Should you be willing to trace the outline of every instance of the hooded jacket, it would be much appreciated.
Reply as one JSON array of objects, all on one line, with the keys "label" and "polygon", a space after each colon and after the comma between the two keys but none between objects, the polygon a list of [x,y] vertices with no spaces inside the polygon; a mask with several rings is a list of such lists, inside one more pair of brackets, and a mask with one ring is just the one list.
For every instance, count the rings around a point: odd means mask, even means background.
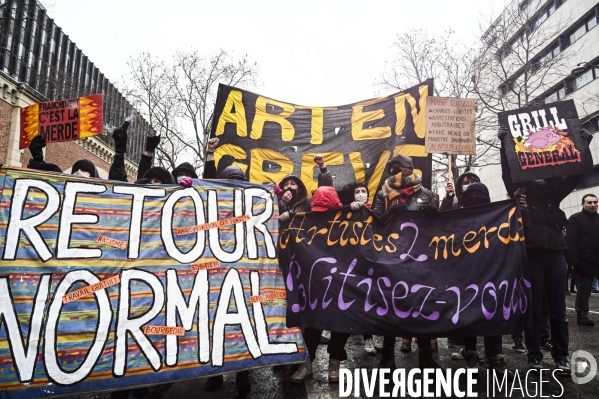
[{"label": "hooded jacket", "polygon": [[315,192],[312,198],[311,203],[311,211],[321,212],[328,211],[326,210],[340,208],[344,205],[340,201],[337,193],[334,187],[327,186],[323,186],[318,188]]},{"label": "hooded jacket", "polygon": [[189,163],[188,162],[184,162],[176,167],[172,172],[172,175],[176,182],[177,176],[179,172],[186,172],[190,173],[192,178],[197,179],[198,177],[193,166]]},{"label": "hooded jacket", "polygon": [[99,178],[99,175],[95,166],[92,162],[86,159],[81,159],[74,163],[71,169],[71,174],[75,172],[80,169],[89,173],[90,173],[90,177]]},{"label": "hooded jacket", "polygon": [[[292,175],[288,175],[279,182],[279,186],[282,190],[285,183],[290,180],[295,181],[298,186],[298,192],[295,198],[289,203],[282,201],[279,204],[279,209],[280,213],[287,212],[297,213],[300,212],[311,212],[311,201],[308,197],[308,193],[306,187],[299,177]],[[333,186],[332,176],[326,167],[322,169],[321,168],[318,177],[318,187],[327,186]]]},{"label": "hooded jacket", "polygon": [[455,202],[454,199],[454,195],[446,195],[441,204],[439,210],[444,211],[454,209],[458,209],[464,206],[461,203],[461,198],[463,191],[463,182],[466,176],[470,176],[474,177],[480,182],[479,176],[472,172],[468,171],[461,174],[456,181],[455,188],[455,195],[459,201]]}]

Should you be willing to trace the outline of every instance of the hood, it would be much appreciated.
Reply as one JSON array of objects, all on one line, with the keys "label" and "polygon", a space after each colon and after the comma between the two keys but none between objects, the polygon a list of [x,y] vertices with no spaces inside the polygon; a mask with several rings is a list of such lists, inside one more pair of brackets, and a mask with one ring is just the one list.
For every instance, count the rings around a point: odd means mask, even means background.
[{"label": "hood", "polygon": [[139,185],[151,185],[151,179],[149,178],[143,178],[135,181],[134,184]]},{"label": "hood", "polygon": [[244,173],[242,169],[238,166],[237,166],[232,165],[227,167],[222,171],[220,175],[220,179],[233,179],[242,181],[246,181],[245,173]]},{"label": "hood", "polygon": [[468,187],[462,194],[461,202],[463,206],[470,206],[470,203],[474,201],[478,204],[489,203],[491,202],[489,193],[488,189],[486,185],[482,183],[471,183]]},{"label": "hood", "polygon": [[388,171],[390,167],[393,163],[399,163],[402,167],[414,169],[413,164],[411,157],[400,154],[398,154],[389,160],[386,165],[386,170]]},{"label": "hood", "polygon": [[292,180],[294,180],[298,186],[299,190],[296,199],[291,203],[295,203],[302,200],[302,199],[306,199],[308,197],[307,193],[307,189],[303,182],[297,176],[293,175],[289,175],[285,177],[284,177],[279,184],[279,187],[283,190],[284,185],[287,181]]},{"label": "hood", "polygon": [[74,163],[71,169],[71,174],[78,170],[82,170],[87,172],[90,173],[90,177],[99,178],[99,175],[95,166],[92,162],[86,159],[81,159]]},{"label": "hood", "polygon": [[176,167],[172,172],[172,176],[176,182],[177,174],[180,172],[184,171],[190,173],[193,178],[197,180],[198,176],[195,171],[194,167],[189,163],[188,162],[184,162]]},{"label": "hood", "polygon": [[315,192],[312,198],[311,205],[311,210],[314,212],[322,212],[331,209],[341,208],[343,206],[334,187],[328,186],[324,186],[318,188]]},{"label": "hood", "polygon": [[460,200],[463,192],[463,181],[466,176],[471,176],[475,178],[479,183],[481,181],[480,180],[479,176],[472,172],[468,171],[461,174],[458,178],[455,185],[455,189],[456,195],[458,198],[458,200]]},{"label": "hood", "polygon": [[165,169],[161,167],[152,167],[144,174],[143,178],[151,180],[153,178],[161,181],[162,184],[177,184],[173,178],[172,174]]}]

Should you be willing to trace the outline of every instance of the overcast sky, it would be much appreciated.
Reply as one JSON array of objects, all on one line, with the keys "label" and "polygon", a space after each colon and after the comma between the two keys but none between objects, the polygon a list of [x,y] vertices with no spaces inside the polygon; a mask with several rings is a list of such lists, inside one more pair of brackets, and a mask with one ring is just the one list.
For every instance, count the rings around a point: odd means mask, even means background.
[{"label": "overcast sky", "polygon": [[448,29],[453,29],[464,43],[472,43],[479,34],[479,22],[488,21],[491,15],[497,16],[506,0],[492,0],[342,1],[252,1],[222,0],[218,1],[146,0],[104,0],[98,1],[56,0],[48,5],[48,13],[63,30],[111,81],[121,81],[127,72],[126,62],[129,57],[145,51],[167,59],[177,49],[195,48],[206,55],[222,48],[238,56],[246,54],[259,65],[261,86],[254,91],[271,98],[302,105],[341,105],[373,97],[377,91],[374,83],[382,71],[385,63],[393,58],[392,44],[396,36],[409,29],[423,28],[432,33],[441,34]]}]

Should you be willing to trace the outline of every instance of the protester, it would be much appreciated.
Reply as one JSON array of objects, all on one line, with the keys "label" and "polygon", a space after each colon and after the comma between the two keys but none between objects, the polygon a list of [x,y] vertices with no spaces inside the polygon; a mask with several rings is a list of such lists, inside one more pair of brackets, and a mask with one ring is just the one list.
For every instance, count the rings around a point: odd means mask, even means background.
[{"label": "protester", "polygon": [[[283,221],[287,221],[292,214],[300,212],[307,212],[311,211],[311,204],[306,187],[299,177],[293,175],[289,175],[282,179],[278,185],[283,191],[283,195],[279,205],[279,220]],[[318,164],[320,171],[318,175],[318,187],[325,186],[333,186],[332,176],[328,170],[322,155],[318,154],[314,156],[314,161]]]},{"label": "protester", "polygon": [[594,321],[588,318],[589,308],[589,299],[591,295],[591,289],[593,278],[599,276],[599,216],[597,212],[598,206],[598,202],[597,197],[593,194],[586,194],[582,199],[582,211],[574,214],[568,219],[568,224],[566,237],[568,248],[569,259],[573,268],[579,276],[579,282],[575,305],[577,316],[577,323],[586,326],[594,326]]},{"label": "protester", "polygon": [[[421,177],[414,173],[412,159],[399,153],[387,163],[387,171],[390,177],[385,181],[382,188],[376,195],[372,210],[375,215],[385,220],[392,214],[399,213],[407,210],[411,211],[423,210],[429,212],[436,212],[438,207],[435,197],[431,191],[422,186]],[[421,368],[435,368],[439,366],[432,357],[433,349],[431,345],[432,337],[418,336],[419,364]],[[385,336],[383,343],[382,356],[378,368],[395,368],[395,336]]]},{"label": "protester", "polygon": [[[500,374],[511,373],[507,368],[506,360],[503,354],[502,345],[502,335],[489,335],[484,337],[485,358],[488,369],[493,370]],[[467,190],[464,190],[460,197],[460,206],[465,208],[480,205],[487,204],[491,202],[488,189],[483,183],[477,182],[469,183]],[[459,347],[457,353],[452,354],[451,358],[455,360],[464,359],[466,368],[477,369],[480,361],[477,350],[477,336],[463,337],[459,340],[463,346]],[[525,229],[527,232],[530,225],[525,196],[521,195],[519,198]]]},{"label": "protester", "polygon": [[[352,210],[357,210],[361,207],[365,207],[368,209],[372,209],[372,204],[369,198],[369,191],[367,186],[363,183],[359,183],[354,186],[354,200],[351,204]],[[363,334],[363,336],[365,351],[368,354],[376,354],[376,349],[382,349],[382,341],[378,339],[372,335],[368,334]]]},{"label": "protester", "polygon": [[[251,389],[251,382],[249,378],[249,370],[236,372],[236,386],[239,393],[244,394],[249,393]],[[221,179],[245,181],[245,173],[237,166],[232,165],[224,169],[221,173]],[[205,391],[210,392],[214,391],[219,387],[223,385],[224,379],[223,375],[218,375],[216,376],[212,376],[207,379],[204,387]],[[173,176],[176,178],[182,176],[184,176],[175,172],[177,169],[173,170]],[[179,179],[180,184],[183,179]],[[195,178],[197,178],[196,174]]]},{"label": "protester", "polygon": [[[541,342],[541,313],[543,290],[551,294],[547,296],[553,346],[552,353],[557,375],[567,377],[571,375],[571,368],[568,358],[569,333],[565,305],[565,293],[563,288],[566,283],[567,268],[563,251],[567,249],[566,241],[562,233],[567,224],[567,219],[560,207],[561,201],[575,189],[582,180],[582,176],[572,176],[543,179],[520,183],[513,183],[505,147],[502,143],[500,152],[503,181],[509,195],[513,195],[520,186],[526,189],[527,200],[530,213],[531,231],[526,237],[528,265],[532,288],[533,327],[526,330],[525,341],[528,352],[529,368],[541,370],[543,355],[540,348]],[[501,142],[508,133],[508,129],[502,125],[497,134]],[[593,136],[584,129],[580,133],[582,138],[590,142]]]},{"label": "protester", "polygon": [[[332,331],[330,340],[327,347],[327,351],[329,355],[328,380],[333,383],[339,382],[339,370],[341,361],[347,360],[347,354],[345,350],[345,346],[350,334],[336,332]],[[316,352],[321,338],[322,330],[306,327],[305,326],[303,335],[310,359],[300,366],[290,379],[291,383],[301,383],[313,376],[312,367],[312,363],[316,357]],[[317,189],[314,194],[311,201],[311,212],[324,212],[330,209],[337,209],[343,206],[334,188],[330,186],[322,186]]]},{"label": "protester", "polygon": [[[456,187],[455,191],[453,183],[449,181],[446,186],[446,195],[442,202],[439,210],[444,211],[453,209],[457,209],[463,207],[461,203],[461,197],[463,192],[468,188],[470,184],[481,181],[479,177],[474,172],[467,171],[459,176],[456,182]],[[457,202],[453,201],[456,196],[458,198]]]},{"label": "protester", "polygon": [[[29,162],[27,167],[31,169],[35,169],[43,171],[48,171],[62,173],[62,170],[57,165],[45,162],[43,153],[43,149],[46,145],[45,139],[41,136],[36,136],[31,142],[29,148],[32,155],[32,159]],[[82,159],[75,162],[71,168],[71,175],[85,177],[99,178],[98,172],[94,164],[90,161],[86,159]]]},{"label": "protester", "polygon": [[138,169],[137,180],[143,179],[145,174],[152,166],[153,155],[160,142],[161,136],[147,136],[146,139],[146,144],[144,153],[141,155]]},{"label": "protester", "polygon": [[[279,221],[286,222],[294,214],[300,212],[310,212],[312,209],[311,201],[308,197],[308,192],[303,182],[297,176],[289,175],[282,179],[278,185],[283,192],[279,205]],[[290,378],[291,383],[301,383],[313,376],[312,363],[315,357],[315,351],[321,339],[322,331],[306,327],[303,330],[304,341],[309,349],[310,359],[303,363]],[[318,178],[318,187],[333,186],[332,177],[326,166],[323,156],[319,154],[314,156],[314,161],[318,164],[320,171]],[[341,341],[338,337],[335,340],[335,344]],[[331,339],[329,343],[333,342],[333,334],[331,334]]]}]

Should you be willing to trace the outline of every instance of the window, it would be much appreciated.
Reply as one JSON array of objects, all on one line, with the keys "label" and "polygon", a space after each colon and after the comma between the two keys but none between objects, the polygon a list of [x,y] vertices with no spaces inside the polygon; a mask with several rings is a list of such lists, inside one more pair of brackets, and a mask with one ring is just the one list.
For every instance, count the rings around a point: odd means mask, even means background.
[{"label": "window", "polygon": [[574,32],[570,34],[570,44],[571,44],[578,40],[591,29],[597,25],[597,19],[594,12],[582,23],[576,28]]},{"label": "window", "polygon": [[573,90],[577,90],[592,81],[598,77],[599,72],[597,68],[592,68],[585,72],[581,75],[574,79],[572,86],[573,86]]},{"label": "window", "polygon": [[564,87],[562,87],[547,96],[546,95],[544,102],[546,103],[550,103],[558,101],[566,97],[566,92]]}]

